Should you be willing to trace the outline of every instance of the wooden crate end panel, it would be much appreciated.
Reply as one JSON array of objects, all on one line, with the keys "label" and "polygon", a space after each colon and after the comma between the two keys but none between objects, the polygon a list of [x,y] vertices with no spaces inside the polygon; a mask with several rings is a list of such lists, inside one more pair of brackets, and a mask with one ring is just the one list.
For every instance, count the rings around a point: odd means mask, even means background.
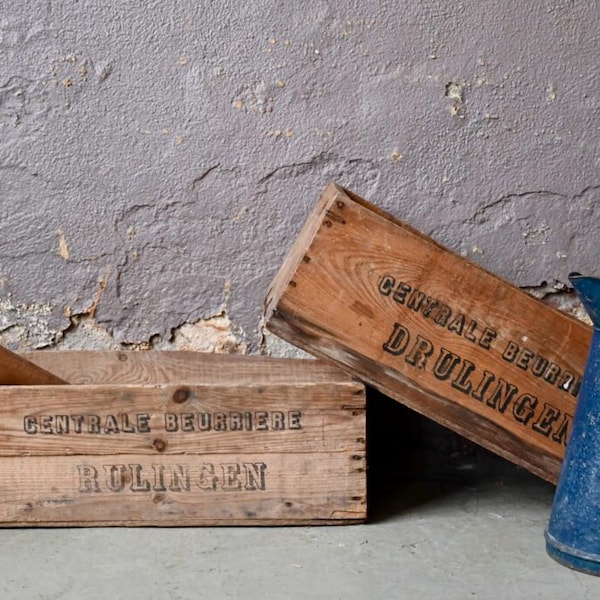
[{"label": "wooden crate end panel", "polygon": [[287,288],[294,285],[293,278],[301,262],[310,260],[305,251],[311,244],[331,207],[340,199],[345,198],[344,191],[334,183],[330,183],[325,189],[318,203],[311,213],[289,251],[283,264],[276,275],[266,295],[265,304],[265,314],[269,314]]},{"label": "wooden crate end panel", "polygon": [[391,396],[553,482],[563,455],[591,337],[591,328],[547,306],[454,253],[349,192],[341,205],[331,206],[304,252],[309,260],[300,262],[292,276],[295,285],[285,287],[266,315],[266,325],[271,331],[317,356],[328,358]]}]

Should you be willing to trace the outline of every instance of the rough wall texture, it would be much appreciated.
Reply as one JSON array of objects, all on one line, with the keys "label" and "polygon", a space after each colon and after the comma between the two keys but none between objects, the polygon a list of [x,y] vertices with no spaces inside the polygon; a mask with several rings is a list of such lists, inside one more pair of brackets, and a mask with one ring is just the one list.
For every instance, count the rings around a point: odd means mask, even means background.
[{"label": "rough wall texture", "polygon": [[518,285],[561,290],[571,269],[597,275],[597,245],[600,238],[599,15],[596,2],[579,0],[424,2],[325,1],[296,2],[127,1],[108,3],[72,0],[0,3],[0,319],[1,341],[15,348],[61,345],[80,346],[195,347],[228,351],[255,351],[259,348],[261,304],[268,284],[324,185],[334,179]]}]

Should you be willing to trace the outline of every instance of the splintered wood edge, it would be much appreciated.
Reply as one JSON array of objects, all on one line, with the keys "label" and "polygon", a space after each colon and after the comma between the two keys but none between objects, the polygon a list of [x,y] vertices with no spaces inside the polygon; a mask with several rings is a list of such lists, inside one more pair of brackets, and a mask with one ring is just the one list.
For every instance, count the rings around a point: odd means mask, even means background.
[{"label": "splintered wood edge", "polygon": [[309,216],[287,255],[286,259],[274,279],[265,298],[264,313],[268,328],[268,320],[275,309],[280,297],[290,285],[294,286],[293,276],[301,262],[305,260],[310,260],[310,257],[306,255],[306,251],[312,243],[322,223],[323,216],[331,205],[339,198],[347,195],[344,189],[334,183],[330,183],[325,189],[317,205]]}]

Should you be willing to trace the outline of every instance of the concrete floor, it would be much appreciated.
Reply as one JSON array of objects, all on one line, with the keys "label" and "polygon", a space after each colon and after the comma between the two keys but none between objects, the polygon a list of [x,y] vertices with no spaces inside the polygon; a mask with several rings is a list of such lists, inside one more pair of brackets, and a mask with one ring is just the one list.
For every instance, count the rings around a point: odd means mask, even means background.
[{"label": "concrete floor", "polygon": [[0,597],[8,599],[121,599],[274,598],[380,599],[402,598],[485,599],[512,598],[600,598],[600,579],[570,571],[545,556],[543,534],[553,494],[553,487],[491,455],[485,454],[468,460],[452,461],[425,469],[422,477],[403,482],[399,473],[371,471],[371,523],[344,527],[284,528],[119,529],[5,530],[1,532]]},{"label": "concrete floor", "polygon": [[543,534],[549,515],[554,488],[525,471],[481,449],[386,398],[369,396],[368,416],[369,460],[369,524],[343,527],[135,529],[28,529],[0,531],[0,600],[61,599],[109,600],[228,598],[261,599],[438,599],[526,599],[600,598],[600,579],[563,568],[546,555]]}]

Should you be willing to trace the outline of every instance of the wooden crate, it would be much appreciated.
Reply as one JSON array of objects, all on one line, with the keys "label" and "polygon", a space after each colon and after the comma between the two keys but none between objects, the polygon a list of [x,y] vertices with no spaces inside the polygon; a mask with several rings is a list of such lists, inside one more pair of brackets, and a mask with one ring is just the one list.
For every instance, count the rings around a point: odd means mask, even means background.
[{"label": "wooden crate", "polygon": [[557,481],[591,337],[591,328],[544,304],[469,261],[453,253],[347,190],[331,184],[305,225],[273,283],[266,302],[266,323],[269,330],[319,357],[330,359],[386,394],[549,481]]},{"label": "wooden crate", "polygon": [[0,526],[56,526],[151,525],[155,526],[337,524],[364,521],[366,514],[365,433],[365,388],[339,370],[321,362],[176,352],[119,353],[73,352],[38,352],[24,356],[71,385],[0,386]]}]

